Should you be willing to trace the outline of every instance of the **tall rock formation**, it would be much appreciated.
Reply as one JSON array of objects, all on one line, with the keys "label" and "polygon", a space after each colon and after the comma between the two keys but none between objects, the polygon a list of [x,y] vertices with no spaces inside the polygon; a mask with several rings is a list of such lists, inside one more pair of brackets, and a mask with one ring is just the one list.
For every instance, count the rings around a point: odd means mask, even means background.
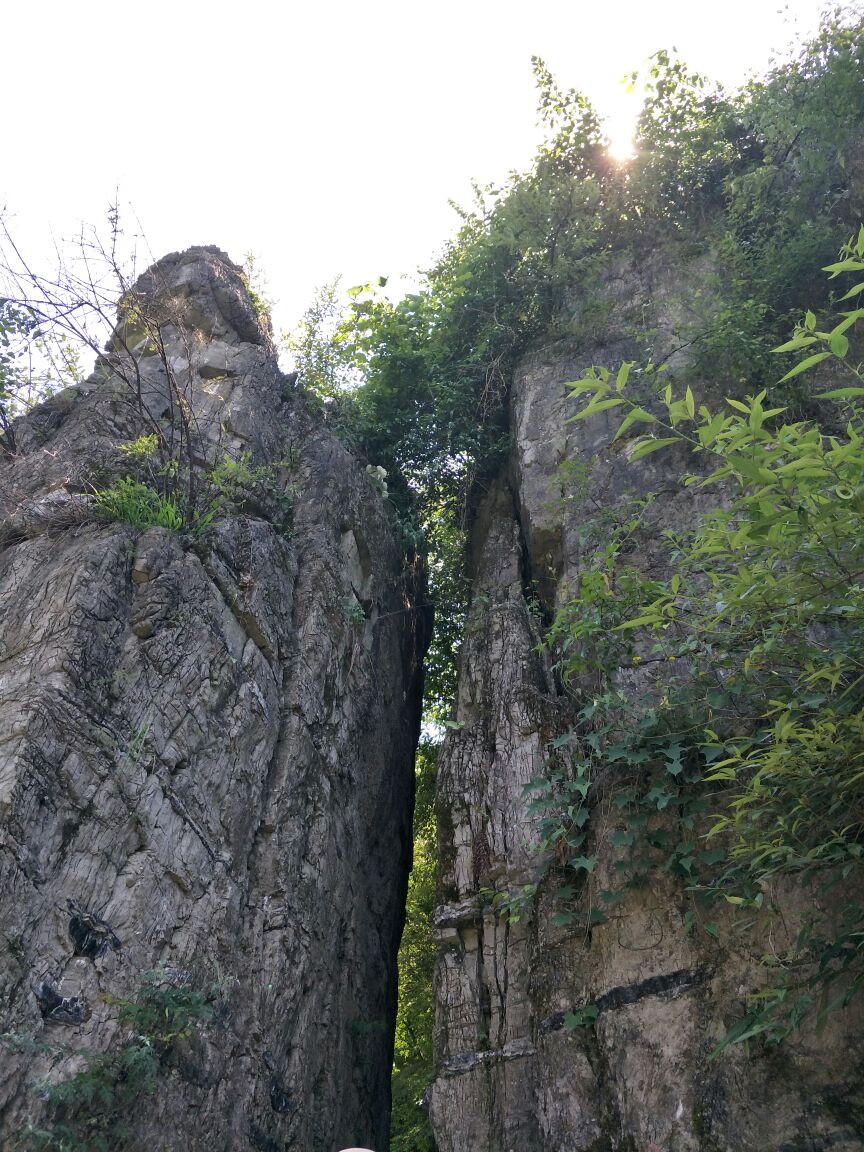
[{"label": "tall rock formation", "polygon": [[[35,1130],[69,1132],[64,1147],[329,1152],[354,1143],[385,1148],[396,987],[395,965],[409,861],[414,752],[420,709],[418,585],[376,484],[322,425],[278,369],[273,345],[235,266],[215,248],[198,248],[160,260],[131,292],[110,351],[86,385],[56,396],[17,423],[15,455],[0,455],[0,1006],[0,1143],[5,1149],[46,1146]],[[222,465],[221,511],[181,531],[104,520],[92,499],[130,469],[129,441],[186,434],[183,459],[204,487]],[[49,1086],[70,1083],[66,1097]]]},{"label": "tall rock formation", "polygon": [[[821,1035],[806,1028],[778,1049],[732,1047],[713,1060],[710,1053],[745,1008],[745,995],[760,984],[759,958],[767,952],[780,953],[794,941],[802,910],[800,895],[785,894],[786,917],[774,920],[768,936],[735,932],[730,918],[719,917],[718,940],[694,930],[687,886],[660,869],[641,887],[625,889],[605,923],[592,922],[588,886],[573,870],[552,870],[511,921],[495,904],[493,892],[520,894],[531,884],[538,858],[525,784],[543,775],[556,741],[574,727],[576,712],[589,696],[562,687],[538,646],[552,611],[569,597],[586,562],[585,525],[600,509],[621,506],[634,495],[661,491],[636,539],[632,560],[644,569],[663,562],[656,544],[662,529],[698,518],[708,497],[677,482],[681,461],[653,455],[631,465],[610,441],[618,424],[603,414],[575,425],[564,385],[591,366],[639,358],[639,348],[615,333],[646,326],[671,347],[687,315],[688,275],[698,279],[699,267],[666,257],[635,273],[622,270],[607,284],[610,324],[569,351],[535,355],[518,370],[511,395],[512,460],[479,507],[472,533],[473,598],[462,655],[456,718],[440,756],[438,788],[441,904],[433,917],[440,948],[436,979],[436,1079],[429,1093],[430,1116],[440,1152],[810,1152],[864,1148],[864,1057],[860,1009],[832,1016]],[[590,886],[612,888],[621,851],[611,833],[621,826],[613,764],[591,817],[585,854],[597,858]],[[575,889],[576,921],[562,925],[553,889],[568,881]],[[565,1014],[591,1005],[585,1027],[565,1028]],[[627,672],[631,692],[650,690],[648,676]],[[579,482],[569,485],[559,469],[568,460]]]}]

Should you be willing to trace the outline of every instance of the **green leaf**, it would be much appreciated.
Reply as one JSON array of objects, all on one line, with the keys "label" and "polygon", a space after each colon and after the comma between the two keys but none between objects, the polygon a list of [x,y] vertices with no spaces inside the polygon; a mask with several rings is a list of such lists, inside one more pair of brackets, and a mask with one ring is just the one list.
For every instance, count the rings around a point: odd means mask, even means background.
[{"label": "green leaf", "polygon": [[795,351],[811,345],[817,342],[816,337],[812,336],[807,336],[802,333],[799,333],[789,341],[780,346],[773,348],[771,351],[775,353],[783,353],[789,351]]},{"label": "green leaf", "polygon": [[847,355],[849,347],[849,342],[846,336],[839,332],[832,332],[829,341],[829,346],[832,353],[841,359]]},{"label": "green leaf", "polygon": [[663,617],[658,613],[644,615],[624,622],[616,627],[615,631],[626,631],[641,627],[655,626],[663,622]]},{"label": "green leaf", "polygon": [[716,848],[700,852],[698,858],[701,863],[707,866],[711,866],[723,862],[726,858],[727,854],[724,848]]},{"label": "green leaf", "polygon": [[636,801],[636,790],[631,788],[615,795],[612,802],[620,809]]},{"label": "green leaf", "polygon": [[644,804],[655,805],[658,810],[664,810],[672,800],[676,798],[678,792],[671,792],[661,784],[653,785],[644,796]]},{"label": "green leaf", "polygon": [[711,417],[707,410],[703,410],[709,418],[706,424],[698,428],[696,433],[702,447],[710,447],[715,441],[720,431],[722,431],[728,419],[721,413]]},{"label": "green leaf", "polygon": [[569,423],[584,419],[593,415],[611,408],[619,406],[624,402],[622,398],[611,397],[606,399],[598,400],[593,400],[581,411],[573,416],[568,418],[567,422]]},{"label": "green leaf", "polygon": [[777,383],[781,383],[793,378],[819,363],[823,361],[832,354],[829,352],[820,352],[806,358],[783,376]]},{"label": "green leaf", "polygon": [[824,392],[819,394],[819,399],[849,399],[864,396],[864,387],[854,386],[849,386]]},{"label": "green leaf", "polygon": [[610,837],[610,841],[613,846],[620,847],[627,847],[632,845],[635,840],[635,832],[624,830],[615,830]]},{"label": "green leaf", "polygon": [[737,399],[726,397],[726,403],[742,413],[749,416],[750,412],[750,407]]},{"label": "green leaf", "polygon": [[569,732],[555,738],[551,743],[551,747],[557,750],[571,743],[574,737],[574,733]]},{"label": "green leaf", "polygon": [[602,390],[605,392],[609,391],[609,385],[602,380],[591,378],[585,378],[579,381],[569,382],[563,386],[570,389],[570,395],[574,396],[586,393],[591,391],[596,392]]},{"label": "green leaf", "polygon": [[619,392],[626,386],[630,372],[635,362],[624,362],[620,367],[616,379],[616,388]]},{"label": "green leaf", "polygon": [[864,264],[858,260],[848,258],[827,266],[823,266],[823,271],[832,272],[832,278],[842,272],[851,271],[859,271],[864,270]]},{"label": "green leaf", "polygon": [[864,316],[864,309],[860,308],[843,314],[845,318],[837,325],[832,330],[832,332],[845,332],[859,320]]},{"label": "green leaf", "polygon": [[628,454],[628,458],[630,462],[634,462],[652,453],[670,445],[680,443],[680,437],[668,437],[666,438],[648,438],[635,441]]},{"label": "green leaf", "polygon": [[634,423],[652,423],[656,421],[655,417],[642,408],[638,407],[631,410],[625,417],[613,438],[613,442],[618,440]]},{"label": "green leaf", "polygon": [[589,1026],[596,1020],[599,1015],[599,1007],[595,1004],[590,1004],[575,1012],[569,1011],[565,1014],[563,1022],[565,1027],[570,1030]]}]

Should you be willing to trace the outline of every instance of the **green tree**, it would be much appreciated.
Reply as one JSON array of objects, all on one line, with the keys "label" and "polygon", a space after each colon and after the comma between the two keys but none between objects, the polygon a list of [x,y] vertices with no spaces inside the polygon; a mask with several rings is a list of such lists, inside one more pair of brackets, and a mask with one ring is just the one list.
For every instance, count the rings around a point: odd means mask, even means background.
[{"label": "green tree", "polygon": [[35,311],[0,297],[0,451],[15,452],[13,420],[63,386],[80,381],[80,353],[71,340],[56,332],[47,337]]}]

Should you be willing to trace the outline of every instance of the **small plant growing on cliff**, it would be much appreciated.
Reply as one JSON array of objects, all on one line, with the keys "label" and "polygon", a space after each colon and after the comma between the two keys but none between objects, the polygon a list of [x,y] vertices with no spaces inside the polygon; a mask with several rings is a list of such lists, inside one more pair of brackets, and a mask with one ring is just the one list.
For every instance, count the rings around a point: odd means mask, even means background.
[{"label": "small plant growing on cliff", "polygon": [[132,441],[121,443],[119,447],[122,454],[131,462],[144,464],[148,463],[157,456],[159,448],[159,442],[155,432],[143,435]]},{"label": "small plant growing on cliff", "polygon": [[185,517],[176,497],[172,495],[164,496],[148,485],[127,476],[117,480],[111,487],[96,491],[94,501],[97,513],[106,520],[127,523],[139,529],[162,527],[178,532],[184,527]]},{"label": "small plant growing on cliff", "polygon": [[250,451],[243,451],[236,458],[223,453],[222,459],[211,469],[206,479],[212,494],[210,505],[211,518],[224,506],[230,505],[242,511],[266,516],[286,532],[290,529],[294,507],[294,491],[280,480],[279,469],[293,467],[293,460],[279,461],[273,465],[254,465]]},{"label": "small plant growing on cliff", "polygon": [[[127,523],[139,529],[162,527],[178,532],[188,528],[196,535],[209,526],[223,507],[232,506],[242,511],[267,515],[284,530],[290,526],[294,503],[293,492],[279,485],[278,466],[254,466],[249,452],[244,452],[236,459],[225,455],[204,477],[202,493],[210,492],[209,505],[204,513],[191,517],[181,494],[162,494],[155,485],[167,472],[163,466],[149,483],[130,476],[122,477],[106,488],[96,490],[94,497],[95,510],[103,519]],[[152,462],[157,451],[156,436],[145,435],[132,442],[121,444],[120,449],[130,461],[146,468]]]},{"label": "small plant growing on cliff", "polygon": [[341,609],[343,617],[348,623],[354,627],[362,626],[366,620],[366,613],[361,603],[352,595],[343,599],[341,603]]},{"label": "small plant growing on cliff", "polygon": [[184,984],[167,979],[164,972],[146,972],[143,984],[132,999],[106,997],[106,1002],[118,1009],[118,1019],[128,1032],[125,1041],[89,1059],[85,1067],[67,1080],[42,1086],[41,1091],[47,1110],[47,1126],[30,1128],[24,1145],[35,1152],[121,1152],[129,1146],[133,1136],[134,1110],[139,1100],[154,1093],[160,1074],[170,1062],[178,1044],[212,1016],[211,1000]]},{"label": "small plant growing on cliff", "polygon": [[117,1005],[119,1021],[153,1046],[158,1053],[167,1053],[176,1042],[189,1036],[199,1024],[210,1019],[213,1011],[210,998],[183,982],[168,979],[159,970],[145,973],[144,981],[136,996],[132,1000],[116,999],[107,1002]]}]

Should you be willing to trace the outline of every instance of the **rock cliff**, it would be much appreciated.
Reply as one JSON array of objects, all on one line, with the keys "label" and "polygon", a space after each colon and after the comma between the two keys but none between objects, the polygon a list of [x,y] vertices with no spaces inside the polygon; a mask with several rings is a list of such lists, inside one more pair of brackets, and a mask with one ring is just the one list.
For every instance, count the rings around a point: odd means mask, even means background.
[{"label": "rock cliff", "polygon": [[[267,324],[258,317],[237,268],[217,249],[199,248],[164,258],[138,281],[111,346],[86,385],[56,396],[17,423],[15,454],[0,457],[0,1007],[3,1023],[0,1142],[4,1148],[39,1147],[65,1123],[66,1147],[332,1152],[351,1143],[385,1148],[396,987],[395,963],[409,862],[414,750],[418,731],[423,620],[417,612],[419,572],[407,565],[384,500],[372,480],[312,414],[278,367]],[[185,433],[183,466],[203,485],[224,460],[230,462],[219,511],[177,531],[106,520],[94,497],[129,469],[129,444],[155,430],[161,439]],[[97,1080],[109,1097],[78,1108]],[[142,1090],[134,1084],[136,1058],[144,1062]]]},{"label": "rock cliff", "polygon": [[[545,773],[555,742],[574,727],[577,710],[588,698],[579,685],[563,688],[538,645],[554,609],[569,597],[586,562],[585,526],[600,507],[614,508],[645,492],[660,492],[638,535],[633,561],[646,569],[663,562],[655,545],[661,530],[699,517],[707,497],[678,483],[679,462],[656,454],[634,465],[608,445],[618,425],[602,414],[577,425],[565,422],[574,410],[563,385],[594,363],[614,366],[639,352],[626,336],[628,307],[646,312],[660,342],[673,346],[687,309],[687,279],[699,269],[684,263],[619,275],[607,283],[610,322],[604,331],[524,361],[513,382],[510,415],[514,448],[509,465],[482,500],[472,531],[473,598],[462,655],[455,728],[448,733],[439,763],[440,904],[433,919],[440,947],[436,979],[436,1079],[429,1093],[430,1116],[440,1152],[583,1152],[626,1148],[632,1152],[810,1152],[864,1147],[864,1098],[860,1011],[833,1017],[820,1035],[805,1029],[779,1049],[732,1047],[711,1058],[718,1041],[744,1010],[744,996],[759,986],[758,959],[794,941],[802,908],[799,894],[785,893],[785,914],[770,929],[777,937],[737,932],[723,919],[711,934],[695,932],[686,884],[660,869],[642,886],[623,889],[611,915],[592,921],[586,878],[555,866],[533,894],[536,831],[524,785]],[[620,826],[614,769],[592,813],[585,853],[596,858],[590,886],[610,885],[621,851],[611,833]],[[576,890],[574,923],[561,923],[553,890],[569,879]],[[494,893],[524,896],[513,917],[502,914]],[[590,1004],[586,1027],[566,1028],[563,1019]],[[650,690],[647,680],[630,673],[629,691]],[[572,464],[569,482],[559,466]]]}]

